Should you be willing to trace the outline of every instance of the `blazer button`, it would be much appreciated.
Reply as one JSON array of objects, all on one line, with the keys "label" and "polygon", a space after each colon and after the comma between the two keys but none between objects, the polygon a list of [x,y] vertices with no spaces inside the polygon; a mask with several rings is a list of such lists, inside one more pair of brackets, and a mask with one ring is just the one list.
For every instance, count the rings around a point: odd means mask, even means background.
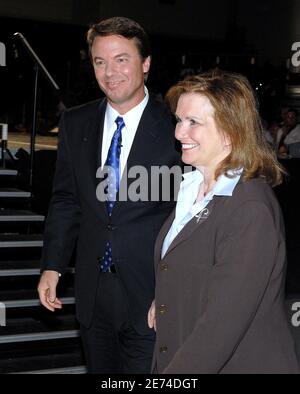
[{"label": "blazer button", "polygon": [[168,271],[168,265],[166,264],[162,264],[160,267],[161,271],[165,272]]},{"label": "blazer button", "polygon": [[109,231],[113,231],[117,229],[117,227],[110,224],[109,225],[108,223],[107,228]]},{"label": "blazer button", "polygon": [[105,257],[98,257],[97,260],[98,265],[99,264],[103,262],[104,258]]},{"label": "blazer button", "polygon": [[162,353],[166,353],[168,351],[168,347],[164,346],[162,347],[160,347],[159,351]]},{"label": "blazer button", "polygon": [[166,305],[163,305],[163,304],[159,306],[159,311],[162,315],[163,314],[167,311],[167,309]]}]

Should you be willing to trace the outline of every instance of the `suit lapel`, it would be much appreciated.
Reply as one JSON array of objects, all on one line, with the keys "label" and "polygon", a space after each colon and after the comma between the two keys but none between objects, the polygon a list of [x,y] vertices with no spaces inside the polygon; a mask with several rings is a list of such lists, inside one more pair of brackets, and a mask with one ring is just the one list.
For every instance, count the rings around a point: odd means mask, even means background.
[{"label": "suit lapel", "polygon": [[101,156],[102,144],[103,130],[105,114],[106,104],[106,100],[101,100],[96,108],[98,109],[89,115],[86,121],[83,134],[82,141],[82,158],[84,162],[88,165],[90,175],[94,178],[94,185],[96,182],[96,172],[100,165],[101,167]]},{"label": "suit lapel", "polygon": [[[216,197],[214,197],[204,209],[197,215],[190,220],[185,226],[182,230],[175,238],[169,247],[164,257],[164,258],[172,251],[178,246],[192,235],[194,231],[198,229],[202,224],[206,222],[206,221],[215,209],[216,201]],[[161,246],[162,247],[164,239],[169,229],[167,230],[162,241]],[[171,225],[175,217],[174,215]]]},{"label": "suit lapel", "polygon": [[130,168],[137,165],[145,164],[145,161],[151,164],[151,156],[152,148],[156,141],[159,135],[159,128],[155,125],[160,121],[155,116],[155,105],[152,98],[149,98],[149,101],[145,109],[141,118],[131,150],[128,159],[127,163],[127,167]]},{"label": "suit lapel", "polygon": [[102,216],[107,216],[105,203],[101,202],[96,199],[96,190],[100,180],[96,178],[96,174],[98,169],[101,165],[101,158],[102,144],[103,130],[106,106],[106,99],[100,101],[95,112],[90,115],[86,122],[86,126],[83,134],[81,151],[82,159],[81,164],[83,168],[87,166],[88,171],[84,173],[90,178],[90,180],[96,201],[96,211]]},{"label": "suit lapel", "polygon": [[[159,128],[157,125],[159,118],[155,117],[155,104],[152,98],[149,98],[149,101],[144,111],[138,126],[136,133],[126,165],[120,184],[120,189],[128,191],[130,184],[136,180],[134,179],[131,180],[127,178],[128,172],[132,167],[137,166],[149,167],[152,163],[152,152],[154,151],[159,135]],[[116,202],[113,211],[113,215],[121,209],[122,205],[122,201],[119,201],[119,193],[118,193]]]},{"label": "suit lapel", "polygon": [[154,258],[154,259],[156,266],[161,259],[161,253],[164,240],[175,218],[175,209],[174,209],[163,225],[157,237],[157,240],[155,245]]},{"label": "suit lapel", "polygon": [[97,149],[96,156],[97,169],[102,166],[102,153],[101,155],[102,150],[103,136],[104,126],[105,114],[107,103],[106,99],[103,99],[99,105],[98,118],[95,123],[95,127],[97,135],[96,144]]}]

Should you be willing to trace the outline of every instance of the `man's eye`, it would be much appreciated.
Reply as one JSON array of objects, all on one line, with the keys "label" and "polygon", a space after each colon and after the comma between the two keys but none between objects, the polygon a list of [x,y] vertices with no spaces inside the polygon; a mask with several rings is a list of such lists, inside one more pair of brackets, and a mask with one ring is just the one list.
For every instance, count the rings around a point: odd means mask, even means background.
[{"label": "man's eye", "polygon": [[96,66],[100,66],[104,65],[104,61],[98,60],[97,60],[94,62]]},{"label": "man's eye", "polygon": [[124,63],[128,60],[125,58],[119,58],[118,61],[120,63]]}]

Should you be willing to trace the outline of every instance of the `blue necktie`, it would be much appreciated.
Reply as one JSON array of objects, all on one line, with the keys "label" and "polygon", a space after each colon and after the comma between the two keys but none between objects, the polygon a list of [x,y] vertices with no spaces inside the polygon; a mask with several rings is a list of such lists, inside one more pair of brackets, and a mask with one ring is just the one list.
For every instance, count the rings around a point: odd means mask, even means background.
[{"label": "blue necktie", "polygon": [[[112,138],[111,144],[109,150],[105,166],[107,169],[108,175],[107,180],[108,186],[107,193],[108,191],[107,199],[106,203],[109,216],[113,215],[112,214],[114,205],[116,201],[116,197],[119,189],[120,177],[120,158],[122,138],[122,129],[126,126],[122,117],[117,117],[115,123],[117,124],[117,128]],[[102,272],[110,271],[110,268],[113,263],[112,254],[112,250],[110,242],[107,242],[104,255],[103,262],[100,268]]]}]

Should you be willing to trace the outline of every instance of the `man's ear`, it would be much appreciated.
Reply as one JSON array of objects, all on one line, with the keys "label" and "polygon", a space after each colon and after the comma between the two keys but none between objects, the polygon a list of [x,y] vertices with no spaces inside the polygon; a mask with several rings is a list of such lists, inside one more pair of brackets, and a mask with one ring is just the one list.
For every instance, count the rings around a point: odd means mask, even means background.
[{"label": "man's ear", "polygon": [[151,56],[149,56],[144,60],[143,65],[143,70],[144,74],[148,74],[149,70],[150,70],[151,60]]}]

